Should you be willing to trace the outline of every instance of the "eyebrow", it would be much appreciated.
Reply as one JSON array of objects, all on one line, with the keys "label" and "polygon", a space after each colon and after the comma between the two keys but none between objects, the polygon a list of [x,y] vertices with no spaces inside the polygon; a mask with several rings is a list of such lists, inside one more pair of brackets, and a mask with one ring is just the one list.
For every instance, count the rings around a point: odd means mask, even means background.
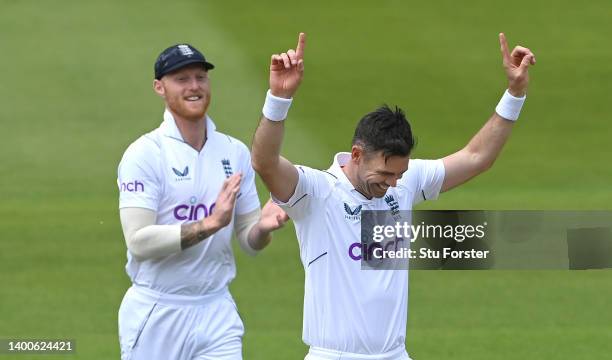
[{"label": "eyebrow", "polygon": [[376,172],[379,174],[383,175],[387,175],[392,176],[390,175],[402,177],[404,173],[405,174],[407,170],[406,168],[406,170],[398,174],[397,174],[393,172],[382,170],[377,170]]}]

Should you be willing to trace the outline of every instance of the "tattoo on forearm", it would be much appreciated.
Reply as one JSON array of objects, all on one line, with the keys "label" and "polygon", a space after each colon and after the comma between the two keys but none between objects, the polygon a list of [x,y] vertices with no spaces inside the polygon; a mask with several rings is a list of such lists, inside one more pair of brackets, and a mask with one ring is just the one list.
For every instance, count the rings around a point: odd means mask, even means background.
[{"label": "tattoo on forearm", "polygon": [[183,224],[181,227],[181,249],[186,249],[197,244],[205,239],[211,235],[208,230],[201,227],[198,222],[193,222],[195,223]]}]

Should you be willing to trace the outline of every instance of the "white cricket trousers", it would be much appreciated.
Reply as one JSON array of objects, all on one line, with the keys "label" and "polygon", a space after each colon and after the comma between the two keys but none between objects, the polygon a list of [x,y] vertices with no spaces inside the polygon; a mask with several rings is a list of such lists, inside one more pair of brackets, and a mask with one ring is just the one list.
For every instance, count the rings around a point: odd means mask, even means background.
[{"label": "white cricket trousers", "polygon": [[371,355],[367,355],[343,352],[321,348],[311,346],[308,353],[305,358],[305,360],[411,360],[404,347],[399,347],[395,350],[383,354]]},{"label": "white cricket trousers", "polygon": [[119,310],[119,337],[122,360],[242,360],[242,338],[245,329],[237,311],[235,303],[227,288],[215,293],[202,296],[189,296],[160,293],[144,287],[133,285],[125,294]]}]

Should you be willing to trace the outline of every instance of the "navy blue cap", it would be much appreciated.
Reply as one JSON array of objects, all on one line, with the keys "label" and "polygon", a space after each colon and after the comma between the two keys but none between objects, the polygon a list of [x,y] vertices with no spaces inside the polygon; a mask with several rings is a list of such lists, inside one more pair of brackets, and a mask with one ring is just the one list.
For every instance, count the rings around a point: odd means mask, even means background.
[{"label": "navy blue cap", "polygon": [[165,75],[171,72],[179,69],[187,65],[197,63],[203,64],[204,68],[207,70],[213,69],[214,65],[206,61],[204,55],[194,47],[188,44],[177,44],[165,49],[158,57],[154,65],[155,79],[159,80]]}]

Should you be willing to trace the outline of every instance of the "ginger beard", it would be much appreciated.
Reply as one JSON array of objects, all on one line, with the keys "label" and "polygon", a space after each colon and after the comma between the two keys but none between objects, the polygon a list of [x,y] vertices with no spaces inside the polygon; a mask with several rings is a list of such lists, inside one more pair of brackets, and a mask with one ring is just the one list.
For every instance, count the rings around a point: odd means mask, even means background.
[{"label": "ginger beard", "polygon": [[155,84],[155,90],[165,99],[166,105],[171,112],[178,117],[190,121],[198,121],[204,118],[209,105],[211,97],[209,80],[207,71],[199,65],[185,67],[165,76],[161,80],[157,80]]}]

